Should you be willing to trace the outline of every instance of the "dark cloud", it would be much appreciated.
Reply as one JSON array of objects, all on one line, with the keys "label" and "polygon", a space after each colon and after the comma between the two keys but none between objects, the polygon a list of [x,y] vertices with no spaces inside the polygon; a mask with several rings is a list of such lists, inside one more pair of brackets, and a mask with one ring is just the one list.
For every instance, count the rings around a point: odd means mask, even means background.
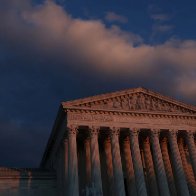
[{"label": "dark cloud", "polygon": [[21,1],[13,0],[8,1],[4,0],[0,0],[1,7],[0,10],[0,70],[0,101],[1,105],[0,110],[0,131],[1,155],[0,164],[12,166],[37,166],[40,160],[58,108],[61,101],[127,88],[142,86],[172,96],[180,98],[190,103],[194,103],[196,96],[195,82],[196,48],[196,40],[171,40],[159,45],[155,45],[145,44],[140,36],[132,33],[123,31],[115,25],[108,29],[103,22],[99,20],[83,20],[79,18],[74,18],[61,7],[50,1],[43,2],[41,5],[32,5],[30,1],[25,0]]}]

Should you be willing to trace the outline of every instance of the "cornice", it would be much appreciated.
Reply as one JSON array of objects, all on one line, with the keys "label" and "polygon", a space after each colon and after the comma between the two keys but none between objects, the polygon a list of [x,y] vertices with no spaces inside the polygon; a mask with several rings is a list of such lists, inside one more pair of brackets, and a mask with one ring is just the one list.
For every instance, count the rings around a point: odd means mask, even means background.
[{"label": "cornice", "polygon": [[160,117],[175,118],[173,117],[180,118],[187,118],[196,119],[196,114],[180,113],[165,112],[145,111],[135,111],[117,110],[109,109],[111,110],[97,109],[91,108],[69,107],[68,107],[63,109],[65,110],[63,111],[68,112],[86,113],[107,114],[110,115],[114,115],[125,116],[123,115],[132,116],[143,116],[156,117]]}]

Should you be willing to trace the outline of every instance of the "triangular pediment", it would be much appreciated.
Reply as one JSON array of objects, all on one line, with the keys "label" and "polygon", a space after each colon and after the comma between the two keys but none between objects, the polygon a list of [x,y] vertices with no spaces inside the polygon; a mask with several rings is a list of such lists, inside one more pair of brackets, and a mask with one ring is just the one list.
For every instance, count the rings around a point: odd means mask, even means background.
[{"label": "triangular pediment", "polygon": [[73,107],[82,108],[86,108],[108,110],[140,111],[147,112],[166,112],[177,113],[196,114],[196,107],[194,106],[188,105],[170,98],[146,89],[142,88],[133,88],[135,89],[130,89],[107,94],[99,95],[82,99],[75,100],[73,101],[63,102],[62,104],[64,108]]}]

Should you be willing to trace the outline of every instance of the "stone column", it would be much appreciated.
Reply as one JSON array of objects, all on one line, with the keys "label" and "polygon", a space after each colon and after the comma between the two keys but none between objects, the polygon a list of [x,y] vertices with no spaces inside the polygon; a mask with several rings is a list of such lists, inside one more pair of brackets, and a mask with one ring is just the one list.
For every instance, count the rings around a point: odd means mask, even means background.
[{"label": "stone column", "polygon": [[90,143],[91,149],[91,179],[92,185],[91,185],[93,189],[92,192],[97,196],[101,196],[103,195],[102,188],[101,170],[100,165],[100,157],[99,150],[98,139],[99,129],[96,127],[91,127],[90,130],[90,135],[91,139]]},{"label": "stone column", "polygon": [[68,170],[69,172],[68,168],[69,170],[68,165],[68,152],[69,154],[68,149],[68,136],[66,136],[68,135],[64,136],[63,141],[63,149],[64,157],[63,155],[64,161],[63,160],[64,168],[64,191],[65,195],[68,195],[68,189],[67,191],[68,183]]},{"label": "stone column", "polygon": [[143,168],[141,157],[139,145],[138,130],[136,129],[132,129],[130,132],[131,138],[130,136],[131,145],[131,149],[133,161],[134,170],[135,174],[136,186],[137,192],[137,196],[147,196],[147,193],[145,181],[144,177]]},{"label": "stone column", "polygon": [[172,162],[173,166],[176,183],[177,193],[180,196],[189,196],[189,193],[187,184],[184,172],[181,158],[177,142],[176,133],[178,132],[175,130],[170,130],[169,133],[169,141],[171,153]]},{"label": "stone column", "polygon": [[186,155],[185,156],[184,145],[184,141],[182,137],[180,139],[179,137],[178,143],[179,149],[181,156],[183,166],[185,173],[185,175],[186,177],[189,190],[191,196],[195,196],[196,194],[196,185],[195,181],[194,176],[191,170],[189,169]]},{"label": "stone column", "polygon": [[164,137],[161,141],[160,143],[161,145],[162,154],[165,167],[165,169],[167,177],[169,187],[170,191],[170,194],[173,196],[177,196],[175,184],[172,168],[169,156],[168,149],[168,142],[166,137]]},{"label": "stone column", "polygon": [[192,165],[195,177],[196,179],[196,148],[194,140],[194,136],[193,132],[189,131],[188,131],[186,136],[186,140],[188,147],[190,155]]},{"label": "stone column", "polygon": [[111,131],[111,139],[112,149],[112,153],[113,159],[112,157],[113,162],[113,166],[114,182],[116,192],[115,195],[118,196],[125,196],[124,178],[123,175],[121,160],[120,152],[119,141],[119,135],[120,129],[116,128],[112,128]]},{"label": "stone column", "polygon": [[85,165],[86,169],[85,167],[86,171],[85,170],[86,177],[85,175],[86,179],[86,186],[89,187],[91,182],[91,158],[90,143],[90,138],[86,138],[84,141],[84,145],[85,157]]},{"label": "stone column", "polygon": [[107,137],[104,142],[104,148],[106,160],[107,173],[109,184],[109,195],[114,195],[114,180],[113,171],[112,158],[111,143],[110,138]]},{"label": "stone column", "polygon": [[143,145],[144,157],[146,168],[147,177],[149,186],[149,193],[151,196],[155,196],[159,195],[158,192],[158,188],[156,180],[156,174],[155,174],[153,161],[150,147],[150,142],[149,137],[147,137],[143,139]]},{"label": "stone column", "polygon": [[68,129],[68,148],[69,152],[68,154],[69,158],[68,158],[69,176],[69,186],[68,188],[69,192],[69,196],[79,196],[79,192],[78,175],[78,168],[77,151],[77,146],[76,142],[77,128],[75,127],[71,127],[69,128]]},{"label": "stone column", "polygon": [[133,167],[132,156],[130,148],[130,141],[129,137],[126,137],[123,141],[123,148],[125,163],[126,172],[127,176],[127,182],[128,192],[128,196],[132,196],[137,195],[136,189],[135,178],[134,169]]},{"label": "stone column", "polygon": [[160,196],[168,196],[170,195],[169,190],[168,184],[163,161],[162,156],[162,154],[159,142],[159,130],[153,129],[151,133],[152,148],[154,161],[156,173],[157,175],[157,179],[158,183],[159,191]]}]

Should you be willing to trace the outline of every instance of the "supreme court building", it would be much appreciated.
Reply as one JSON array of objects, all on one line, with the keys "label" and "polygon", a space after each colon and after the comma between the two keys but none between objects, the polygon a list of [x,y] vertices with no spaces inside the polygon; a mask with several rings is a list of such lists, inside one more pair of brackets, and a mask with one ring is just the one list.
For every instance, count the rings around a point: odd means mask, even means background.
[{"label": "supreme court building", "polygon": [[[162,95],[143,88],[135,88],[71,101],[63,102],[60,107],[58,114],[44,154],[41,163],[40,167],[35,175],[31,182],[35,182],[37,174],[41,182],[37,186],[37,192],[30,187],[29,192],[30,196],[33,190],[36,195],[67,196],[171,196],[196,196],[196,107],[183,103]],[[1,183],[2,179],[0,179],[0,196],[1,194]]]}]

